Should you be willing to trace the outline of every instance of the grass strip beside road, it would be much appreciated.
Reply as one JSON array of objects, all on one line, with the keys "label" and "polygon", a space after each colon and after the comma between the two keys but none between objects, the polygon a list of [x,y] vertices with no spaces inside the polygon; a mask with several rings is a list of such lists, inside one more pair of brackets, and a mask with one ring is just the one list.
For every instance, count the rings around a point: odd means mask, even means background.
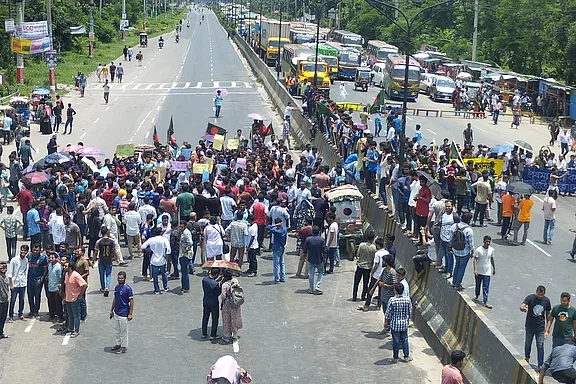
[{"label": "grass strip beside road", "polygon": [[[93,58],[88,58],[88,40],[86,36],[80,37],[82,48],[75,51],[62,52],[58,57],[58,64],[55,70],[55,76],[58,94],[65,94],[71,89],[74,83],[74,76],[80,71],[87,76],[96,69],[99,63],[109,63],[121,56],[124,45],[133,47],[134,56],[139,49],[139,38],[140,28],[126,32],[125,41],[121,40],[119,32],[117,39],[109,43],[95,42]],[[49,87],[48,70],[42,57],[25,59],[24,72],[25,83],[18,85],[21,96],[28,96],[33,88],[40,87]],[[182,10],[177,12],[163,20],[163,15],[158,15],[158,21],[148,19],[146,28],[149,40],[158,35],[174,31],[175,27],[179,20],[186,18],[186,12]]]}]

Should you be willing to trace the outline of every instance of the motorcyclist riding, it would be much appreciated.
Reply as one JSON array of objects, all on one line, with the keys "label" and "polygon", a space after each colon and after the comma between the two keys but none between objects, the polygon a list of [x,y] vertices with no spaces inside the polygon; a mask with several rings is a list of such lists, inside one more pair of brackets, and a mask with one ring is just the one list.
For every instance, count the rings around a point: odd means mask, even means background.
[{"label": "motorcyclist riding", "polygon": [[178,34],[177,33],[175,38],[177,43],[178,43],[180,39],[180,35]]},{"label": "motorcyclist riding", "polygon": [[159,47],[161,50],[164,44],[164,40],[162,36],[160,36],[158,42]]}]

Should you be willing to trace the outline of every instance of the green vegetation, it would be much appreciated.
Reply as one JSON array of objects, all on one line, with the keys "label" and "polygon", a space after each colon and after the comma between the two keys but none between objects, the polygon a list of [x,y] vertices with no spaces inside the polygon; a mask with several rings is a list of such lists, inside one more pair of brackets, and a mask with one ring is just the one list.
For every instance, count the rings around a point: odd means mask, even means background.
[{"label": "green vegetation", "polygon": [[[93,6],[95,40],[93,58],[88,58],[88,35],[74,36],[69,33],[70,27],[85,25],[88,32],[89,28],[88,16],[90,7],[88,0],[60,0],[52,2],[53,38],[55,49],[59,50],[58,65],[55,70],[55,79],[61,93],[62,84],[72,85],[78,71],[87,74],[95,70],[98,64],[113,61],[121,55],[124,45],[133,46],[134,55],[137,51],[138,37],[143,26],[142,19],[142,0],[126,0],[126,12],[131,28],[125,35],[125,41],[121,40],[119,25],[123,2],[103,2],[102,13],[100,18],[98,6]],[[25,84],[15,84],[15,55],[10,50],[8,34],[0,34],[0,72],[5,73],[6,88],[0,92],[4,94],[12,93],[18,88],[23,95],[28,94],[32,88],[40,86],[48,87],[48,72],[42,54],[25,59],[24,72]],[[165,32],[173,31],[179,19],[185,16],[184,9],[167,9],[166,18],[161,12],[156,16],[152,10],[152,1],[147,9],[146,30],[150,38]],[[31,0],[25,2],[25,21],[33,21],[46,20],[45,0]],[[8,18],[8,9],[0,6],[0,19]],[[15,18],[15,7],[12,6],[11,17]]]}]

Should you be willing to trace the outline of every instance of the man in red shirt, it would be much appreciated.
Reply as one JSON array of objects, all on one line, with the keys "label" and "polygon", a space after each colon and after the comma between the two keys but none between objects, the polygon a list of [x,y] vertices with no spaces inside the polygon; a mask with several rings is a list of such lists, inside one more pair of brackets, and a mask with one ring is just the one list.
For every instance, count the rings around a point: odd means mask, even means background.
[{"label": "man in red shirt", "polygon": [[268,207],[264,204],[265,196],[264,192],[260,192],[257,199],[252,206],[250,210],[254,217],[254,222],[258,227],[258,244],[261,249],[264,240],[264,236],[266,223],[266,219],[268,212]]},{"label": "man in red shirt", "polygon": [[451,354],[451,364],[444,366],[442,370],[441,380],[441,384],[463,384],[463,380],[461,372],[461,368],[465,357],[465,352],[458,350],[454,350]]},{"label": "man in red shirt", "polygon": [[420,228],[426,226],[427,219],[429,212],[429,204],[432,198],[432,194],[427,184],[428,180],[426,176],[422,175],[418,177],[419,179],[421,187],[419,191],[416,195],[414,199],[416,200],[415,215],[414,221],[415,223],[415,233],[419,233],[419,243],[422,244],[422,235],[420,232]]},{"label": "man in red shirt", "polygon": [[22,214],[23,220],[23,237],[26,242],[29,238],[28,233],[27,212],[30,210],[33,199],[32,195],[29,189],[28,189],[26,185],[16,194],[16,199],[20,207],[20,210]]}]

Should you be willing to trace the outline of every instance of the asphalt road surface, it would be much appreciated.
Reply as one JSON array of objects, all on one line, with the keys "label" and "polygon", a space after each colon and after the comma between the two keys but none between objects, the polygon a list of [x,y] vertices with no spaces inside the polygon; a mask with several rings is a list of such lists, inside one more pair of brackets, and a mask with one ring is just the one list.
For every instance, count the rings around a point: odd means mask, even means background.
[{"label": "asphalt road surface", "polygon": [[[42,299],[41,320],[7,324],[5,331],[12,338],[0,341],[0,382],[43,383],[49,374],[52,383],[202,383],[211,365],[222,355],[231,354],[252,374],[255,383],[327,383],[378,382],[383,376],[402,377],[403,382],[413,384],[438,382],[442,365],[416,329],[410,328],[410,347],[414,362],[389,366],[387,360],[391,355],[391,339],[377,335],[382,325],[382,314],[375,311],[363,313],[356,310],[357,303],[350,302],[354,264],[344,260],[336,272],[323,280],[324,296],[306,294],[307,280],[294,278],[298,257],[287,255],[287,283],[269,286],[272,279],[270,253],[259,259],[259,277],[240,279],[246,293],[246,304],[242,307],[244,324],[238,344],[230,345],[201,340],[200,330],[202,311],[201,276],[191,276],[191,293],[181,296],[179,281],[169,281],[170,291],[160,296],[152,294],[152,284],[140,280],[140,259],[132,260],[126,268],[114,267],[112,281],[119,270],[125,270],[135,294],[134,320],[130,322],[128,354],[116,355],[109,352],[114,343],[113,326],[108,317],[112,298],[99,295],[97,269],[91,270],[87,297],[88,317],[76,339],[55,335],[55,326],[47,320],[47,301]],[[125,68],[124,84],[112,84],[109,105],[104,104],[101,86],[92,74],[85,98],[80,98],[73,92],[63,97],[65,103],[71,102],[78,113],[72,135],[58,136],[60,146],[80,141],[98,147],[111,157],[118,143],[151,143],[153,128],[156,124],[161,141],[165,141],[170,115],[174,118],[176,140],[194,143],[204,134],[207,122],[215,122],[232,132],[240,126],[246,136],[251,120],[245,115],[256,111],[277,122],[277,114],[269,108],[269,104],[213,15],[204,11],[207,19],[199,26],[199,16],[193,11],[190,15],[191,26],[183,30],[181,42],[175,43],[173,34],[166,34],[164,48],[160,51],[154,38],[143,51],[145,64],[138,68],[135,62],[122,62]],[[215,121],[212,109],[212,93],[220,86],[230,91],[223,104],[221,117]],[[45,156],[48,137],[40,135],[33,127],[32,142],[39,151],[38,157]],[[294,251],[294,240],[290,238],[286,251]],[[5,254],[4,242],[0,242],[0,253]]]}]

